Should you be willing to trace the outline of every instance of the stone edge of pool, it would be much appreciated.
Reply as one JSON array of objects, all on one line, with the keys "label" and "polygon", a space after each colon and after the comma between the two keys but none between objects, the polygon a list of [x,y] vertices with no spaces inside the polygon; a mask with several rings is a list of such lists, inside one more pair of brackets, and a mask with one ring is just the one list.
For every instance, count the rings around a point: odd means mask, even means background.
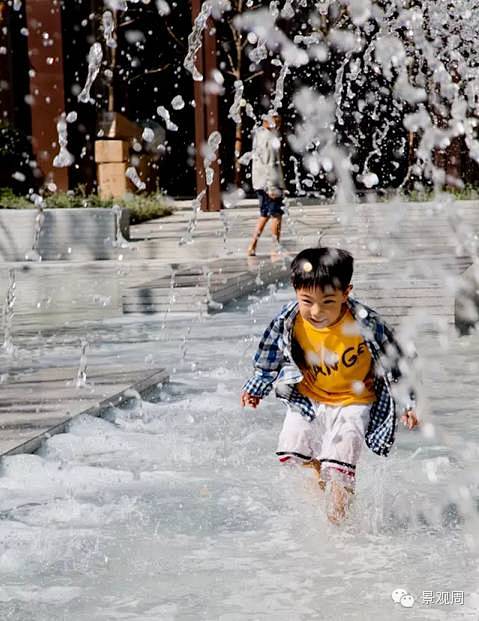
[{"label": "stone edge of pool", "polygon": [[54,435],[66,432],[69,426],[74,420],[83,415],[88,415],[97,417],[101,417],[108,408],[117,406],[126,402],[134,396],[127,393],[135,390],[142,398],[149,394],[156,388],[169,381],[169,375],[165,369],[158,369],[155,371],[138,379],[133,383],[123,387],[120,390],[102,398],[86,408],[79,411],[72,415],[65,417],[64,420],[46,428],[39,433],[33,432],[35,435],[26,439],[5,451],[0,448],[0,460],[4,457],[26,453],[33,453],[37,451],[45,440],[47,440]]}]

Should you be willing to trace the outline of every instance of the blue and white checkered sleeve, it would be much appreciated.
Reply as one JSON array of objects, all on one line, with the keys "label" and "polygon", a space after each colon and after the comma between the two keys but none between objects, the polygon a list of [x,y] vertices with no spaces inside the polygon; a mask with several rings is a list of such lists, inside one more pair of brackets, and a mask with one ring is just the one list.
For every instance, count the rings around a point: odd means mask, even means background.
[{"label": "blue and white checkered sleeve", "polygon": [[268,395],[272,388],[284,361],[284,357],[280,345],[282,335],[283,321],[279,316],[274,318],[264,333],[254,358],[254,364],[255,370],[254,374],[244,385],[242,390],[247,392],[252,395],[262,398]]}]

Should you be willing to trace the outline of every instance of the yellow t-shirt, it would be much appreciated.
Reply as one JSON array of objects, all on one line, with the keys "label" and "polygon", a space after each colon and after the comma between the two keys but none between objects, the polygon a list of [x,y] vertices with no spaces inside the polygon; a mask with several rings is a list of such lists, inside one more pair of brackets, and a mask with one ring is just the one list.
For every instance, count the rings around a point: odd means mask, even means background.
[{"label": "yellow t-shirt", "polygon": [[364,338],[360,333],[358,325],[348,309],[341,319],[334,324],[325,328],[316,328],[298,314],[295,320],[293,336],[302,351],[303,360],[299,365],[304,377],[297,387],[302,394],[317,401],[332,405],[366,404],[375,401],[376,397],[373,388],[372,358]]}]

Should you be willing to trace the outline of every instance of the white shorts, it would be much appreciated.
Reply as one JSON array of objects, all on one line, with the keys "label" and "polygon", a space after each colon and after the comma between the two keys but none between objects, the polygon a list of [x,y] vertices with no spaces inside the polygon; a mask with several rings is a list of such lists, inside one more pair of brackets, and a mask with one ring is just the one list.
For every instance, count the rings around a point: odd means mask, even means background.
[{"label": "white shorts", "polygon": [[281,462],[289,461],[306,463],[314,459],[321,463],[321,478],[326,481],[334,478],[349,486],[354,488],[356,465],[360,455],[368,425],[371,404],[361,405],[333,406],[315,403],[316,417],[311,422],[294,409],[288,409],[279,438],[277,453]]}]

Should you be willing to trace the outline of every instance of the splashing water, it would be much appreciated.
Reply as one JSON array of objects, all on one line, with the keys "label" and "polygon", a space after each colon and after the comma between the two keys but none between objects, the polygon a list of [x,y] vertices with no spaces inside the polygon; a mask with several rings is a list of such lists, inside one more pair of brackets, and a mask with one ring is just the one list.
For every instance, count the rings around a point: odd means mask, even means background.
[{"label": "splashing water", "polygon": [[183,335],[181,345],[180,352],[180,359],[184,365],[186,359],[188,350],[187,347],[188,340],[190,336],[192,327],[190,323],[187,329],[186,334]]},{"label": "splashing water", "polygon": [[156,0],[156,5],[158,12],[161,16],[166,16],[170,14],[171,13],[171,9],[169,5],[166,1],[167,0]]},{"label": "splashing water", "polygon": [[272,108],[276,113],[281,108],[284,96],[284,86],[285,80],[289,72],[289,68],[287,64],[284,64],[281,68],[280,73],[276,82],[275,95],[272,106]]},{"label": "splashing water", "polygon": [[295,11],[293,7],[293,0],[285,0],[283,7],[280,14],[283,19],[292,19],[295,15]]},{"label": "splashing water", "polygon": [[173,267],[170,277],[168,300],[167,307],[162,321],[161,328],[163,335],[166,335],[165,329],[167,324],[168,319],[172,308],[176,300],[175,292],[176,278],[176,271]]},{"label": "splashing water", "polygon": [[255,123],[257,122],[257,118],[252,105],[248,101],[247,103],[246,101],[245,110],[247,117],[251,118]]},{"label": "splashing water", "polygon": [[223,250],[224,254],[229,254],[227,249],[227,245],[229,229],[229,224],[227,215],[226,208],[222,208],[219,213],[222,224],[223,234]]},{"label": "splashing water", "polygon": [[255,35],[255,40],[257,40],[257,44],[255,48],[253,48],[249,51],[248,55],[251,61],[256,64],[259,64],[268,57],[268,51],[266,45],[265,40],[260,38]]},{"label": "splashing water", "polygon": [[71,166],[74,162],[74,158],[72,154],[67,150],[68,142],[67,123],[66,118],[64,112],[57,123],[58,140],[60,148],[59,153],[54,157],[53,162],[54,167],[66,167]]},{"label": "splashing water", "polygon": [[113,15],[111,11],[105,11],[102,16],[102,23],[105,40],[107,46],[113,49],[117,47],[117,43],[114,36],[115,26]]},{"label": "splashing water", "polygon": [[127,11],[128,7],[127,0],[105,0],[105,5],[113,11]]},{"label": "splashing water", "polygon": [[206,28],[209,17],[210,18],[212,11],[212,4],[207,0],[202,4],[201,9],[194,22],[193,28],[188,38],[188,51],[183,64],[185,69],[191,73],[194,80],[199,82],[203,80],[203,74],[198,71],[195,63],[197,55],[202,46],[203,33]]},{"label": "splashing water", "polygon": [[242,80],[235,80],[234,85],[234,100],[229,110],[228,117],[232,119],[237,124],[241,123],[241,109],[244,89],[244,85]]},{"label": "splashing water", "polygon": [[[290,136],[290,144],[297,153],[304,154],[304,164],[314,177],[322,169],[327,172],[334,171],[337,178],[336,193],[336,200],[341,210],[341,216],[344,222],[348,222],[354,215],[355,192],[350,172],[350,163],[345,150],[336,145],[333,120],[335,111],[334,100],[316,94],[307,88],[302,88],[295,94],[294,103],[304,122],[296,127],[295,134]],[[311,150],[310,145],[315,145],[315,149]]]},{"label": "splashing water", "polygon": [[13,342],[13,320],[15,312],[16,294],[16,277],[14,269],[9,269],[8,274],[9,279],[7,291],[3,308],[3,325],[4,335],[2,349],[10,355],[14,353],[15,349]]},{"label": "splashing water", "polygon": [[[437,149],[445,149],[462,136],[472,160],[479,161],[479,142],[475,129],[479,84],[475,67],[478,52],[473,44],[479,21],[477,11],[472,9],[473,3],[466,1],[460,3],[461,10],[453,15],[446,7],[426,4],[410,7],[400,1],[388,3],[385,7],[365,0],[344,3],[344,12],[338,13],[332,2],[318,2],[303,25],[302,32],[292,42],[277,23],[278,18],[293,19],[295,11],[306,7],[306,3],[286,0],[281,10],[279,2],[273,1],[267,9],[259,9],[251,3],[245,5],[253,10],[237,14],[234,18],[235,29],[247,31],[248,43],[258,45],[258,58],[254,47],[248,50],[250,59],[259,64],[268,57],[263,45],[273,54],[279,51],[285,64],[295,67],[326,62],[334,50],[343,55],[335,78],[333,98],[336,124],[344,132],[353,120],[356,126],[345,139],[354,149],[362,149],[365,137],[363,127],[369,112],[366,103],[375,88],[380,89],[383,97],[387,91],[392,102],[391,115],[373,137],[373,153],[369,153],[369,160],[381,155],[386,141],[391,139],[391,129],[402,126],[419,139],[403,185],[414,175],[430,179],[436,188],[446,183],[461,187],[461,179],[446,178],[446,173],[433,161]],[[353,187],[347,178],[351,176],[347,150],[334,148],[337,142],[333,130],[326,164],[339,179],[336,195],[337,203],[350,200]],[[386,184],[379,171],[365,165],[357,180],[367,187]],[[323,176],[326,170],[316,164],[306,148],[297,152],[314,166],[309,171],[309,177]],[[383,86],[375,82],[376,76],[381,76]],[[307,130],[310,123],[306,120],[302,130]],[[348,19],[352,23],[350,28],[344,25]],[[345,120],[346,111],[350,120]]]},{"label": "splashing water", "polygon": [[155,135],[154,130],[148,127],[145,127],[142,134],[142,138],[145,142],[149,143],[153,141],[155,137]]},{"label": "splashing water", "polygon": [[211,165],[217,158],[217,152],[222,140],[221,132],[217,131],[213,131],[208,138],[207,143],[202,149],[203,161],[205,171],[206,183],[209,187],[213,183],[214,175],[214,170]]},{"label": "splashing water", "polygon": [[181,110],[185,107],[185,103],[183,98],[181,95],[177,95],[172,99],[171,104],[172,108],[177,111]]},{"label": "splashing water", "polygon": [[84,87],[78,96],[78,100],[83,103],[88,103],[91,101],[90,90],[95,80],[98,75],[103,57],[103,51],[100,43],[96,42],[91,46],[88,56],[88,73],[86,82]]},{"label": "splashing water", "polygon": [[142,191],[146,189],[146,183],[141,180],[135,167],[130,165],[125,171],[125,175],[135,186],[138,190]]},{"label": "splashing water", "polygon": [[167,130],[176,132],[177,130],[178,132],[178,126],[174,123],[171,120],[169,111],[163,106],[158,106],[157,111],[158,115],[165,121],[166,127]]},{"label": "splashing water", "polygon": [[88,342],[86,339],[82,339],[81,344],[81,352],[79,366],[77,373],[76,383],[75,384],[77,388],[83,388],[87,386],[87,363],[88,361],[87,356]]},{"label": "splashing water", "polygon": [[257,287],[260,287],[264,285],[264,281],[262,279],[262,269],[264,265],[264,261],[260,261],[257,266],[257,271],[255,279],[255,283]]},{"label": "splashing water", "polygon": [[195,19],[192,30],[188,38],[188,50],[183,65],[185,69],[191,73],[194,81],[203,81],[203,76],[196,67],[195,63],[197,55],[202,46],[203,33],[207,27],[208,19],[212,16],[219,19],[224,12],[232,9],[229,0],[205,0],[202,5],[199,13]]},{"label": "splashing water", "polygon": [[[270,430],[279,430],[278,403],[266,401],[259,416],[234,410],[241,382],[237,380],[251,368],[237,354],[251,349],[251,338],[287,299],[275,299],[248,309],[252,320],[230,310],[214,323],[205,321],[196,344],[193,334],[187,350],[186,339],[195,329],[193,322],[176,325],[176,343],[164,338],[165,361],[201,362],[201,374],[184,374],[159,404],[139,404],[140,420],[117,411],[106,421],[78,420],[67,435],[49,440],[43,455],[7,459],[2,479],[2,534],[9,545],[0,556],[2,572],[11,573],[11,584],[2,588],[1,596],[29,609],[28,619],[44,604],[58,611],[44,618],[60,617],[71,604],[86,607],[85,619],[108,614],[115,618],[197,618],[199,609],[207,618],[256,618],[267,613],[277,618],[306,617],[337,618],[339,600],[345,617],[400,619],[400,610],[391,608],[390,591],[402,585],[419,589],[459,583],[477,603],[477,565],[471,542],[477,540],[473,507],[477,500],[477,447],[463,448],[465,438],[478,438],[469,403],[477,402],[477,342],[468,338],[445,356],[434,391],[440,424],[457,432],[457,457],[448,454],[448,435],[432,430],[437,446],[424,434],[416,451],[402,444],[387,465],[365,456],[355,523],[336,534],[322,520],[313,489],[293,472],[278,472],[265,457],[265,449],[275,452]],[[374,3],[364,0],[340,3],[341,19],[351,18],[351,32],[323,32],[313,10],[310,17],[317,33],[290,41],[277,25],[277,18],[292,19],[295,8],[308,6],[303,0],[272,1],[269,12],[253,11],[236,23],[253,33],[249,60],[259,63],[278,49],[284,60],[272,108],[283,105],[286,67],[327,60],[329,47],[345,53],[331,96],[300,90],[293,102],[299,117],[297,131],[291,135],[297,192],[302,193],[299,159],[312,177],[334,175],[339,179],[336,201],[352,206],[345,214],[351,217],[354,196],[348,150],[339,148],[334,127],[346,128],[345,109],[354,105],[352,85],[364,85],[371,73],[383,75],[396,102],[409,111],[404,117],[404,128],[420,137],[415,165],[439,185],[446,177],[435,165],[432,153],[462,135],[471,156],[479,162],[477,131],[477,13],[468,13],[468,3],[459,2],[452,9],[440,3]],[[219,12],[220,2],[205,2],[193,30],[185,66],[200,81],[194,62],[209,18]],[[382,181],[372,162],[389,138],[389,123],[373,135],[373,146],[361,172],[364,186],[374,188]],[[477,232],[464,230],[458,222],[456,246],[477,254]],[[179,244],[192,241],[204,190],[193,202],[189,228]],[[211,183],[218,144],[206,145],[204,165],[207,181]],[[320,16],[333,18],[337,3],[315,2]],[[17,587],[22,572],[41,583],[41,589]],[[33,248],[37,248],[44,215],[39,201]],[[436,618],[443,611],[421,608],[413,618]],[[62,573],[55,591],[45,587],[60,566]],[[211,308],[212,272],[206,270],[207,300]],[[127,1],[109,0],[111,10],[127,10]],[[63,582],[79,576],[83,587],[65,587]],[[464,510],[463,524],[455,517],[453,501]],[[359,103],[354,117],[359,127],[365,118]],[[353,148],[361,146],[360,130],[350,138]],[[175,301],[172,275],[167,315]],[[112,584],[122,585],[117,598],[107,592]],[[237,196],[224,196],[225,207],[234,206]],[[167,2],[155,0],[160,14],[165,14]],[[256,284],[261,287],[263,263],[259,262]],[[225,247],[229,223],[222,212]],[[444,369],[460,369],[452,381]],[[354,580],[345,580],[344,566],[350,569]],[[242,336],[232,342],[232,325]],[[136,568],[125,581],[124,567]],[[241,111],[233,101],[231,119]],[[466,393],[471,398],[467,407],[460,403]],[[377,581],[378,567],[389,571]],[[29,501],[17,507],[19,497]],[[321,583],[321,597],[314,589]]]},{"label": "splashing water", "polygon": [[245,197],[245,191],[241,188],[235,188],[228,191],[222,194],[222,200],[223,204],[226,209],[230,209],[236,207]]},{"label": "splashing water", "polygon": [[129,242],[125,239],[122,233],[121,227],[122,211],[122,207],[114,203],[112,210],[114,214],[115,220],[115,238],[113,242],[113,247],[127,248],[130,246]]},{"label": "splashing water", "polygon": [[28,261],[41,261],[42,259],[39,251],[40,247],[40,237],[45,219],[43,198],[37,194],[32,194],[31,198],[35,205],[36,209],[32,246],[32,250],[26,253],[25,258]]},{"label": "splashing water", "polygon": [[246,30],[254,33],[260,40],[264,41],[267,47],[271,50],[279,49],[285,64],[293,66],[302,66],[307,64],[309,60],[308,53],[304,50],[299,48],[287,37],[285,33],[276,26],[276,17],[267,9],[260,9],[234,16],[234,26],[239,30]]},{"label": "splashing water", "polygon": [[192,202],[192,212],[187,227],[185,234],[181,238],[178,243],[181,246],[191,243],[193,240],[193,235],[196,228],[197,224],[198,215],[201,209],[202,201],[206,194],[206,189],[203,189]]},{"label": "splashing water", "polygon": [[295,186],[296,192],[295,191],[296,196],[304,196],[305,192],[302,187],[301,182],[301,177],[298,158],[293,155],[289,157],[293,165],[294,177],[293,182]]},{"label": "splashing water", "polygon": [[[76,619],[128,618],[134,621],[198,618],[198,605],[204,619],[265,619],[264,608],[278,619],[298,618],[335,619],[339,618],[404,620],[404,615],[391,600],[392,591],[403,586],[419,598],[422,590],[459,588],[465,592],[465,606],[445,606],[439,611],[417,603],[408,616],[421,621],[442,618],[476,618],[478,572],[473,513],[462,512],[462,502],[477,490],[478,426],[467,406],[451,413],[449,405],[464,393],[475,402],[479,391],[473,375],[455,374],[451,383],[442,372],[430,390],[437,404],[445,400],[437,425],[467,434],[471,445],[469,459],[458,442],[457,459],[444,446],[426,441],[421,434],[400,433],[394,455],[385,461],[364,448],[358,468],[358,486],[351,520],[339,529],[325,522],[319,488],[307,471],[279,465],[274,455],[283,417],[283,406],[275,399],[267,397],[256,411],[242,410],[237,400],[244,380],[253,370],[251,358],[264,326],[295,293],[290,289],[280,289],[252,299],[200,323],[179,319],[162,343],[161,358],[178,369],[170,384],[155,394],[153,403],[136,398],[124,409],[111,408],[104,420],[86,416],[72,422],[67,433],[49,438],[39,454],[4,457],[0,482],[0,524],[2,539],[8,543],[0,558],[3,605],[13,620],[61,618],[67,608]],[[143,319],[122,323],[136,339],[136,355],[152,351],[142,343],[146,329],[153,338],[159,336],[161,320]],[[476,360],[478,341],[466,340],[441,368],[465,369]]]},{"label": "splashing water", "polygon": [[212,281],[214,274],[211,270],[208,270],[207,266],[203,265],[202,268],[204,277],[206,281],[206,300],[207,306],[209,310],[223,310],[223,304],[214,300],[212,296],[211,287]]}]

